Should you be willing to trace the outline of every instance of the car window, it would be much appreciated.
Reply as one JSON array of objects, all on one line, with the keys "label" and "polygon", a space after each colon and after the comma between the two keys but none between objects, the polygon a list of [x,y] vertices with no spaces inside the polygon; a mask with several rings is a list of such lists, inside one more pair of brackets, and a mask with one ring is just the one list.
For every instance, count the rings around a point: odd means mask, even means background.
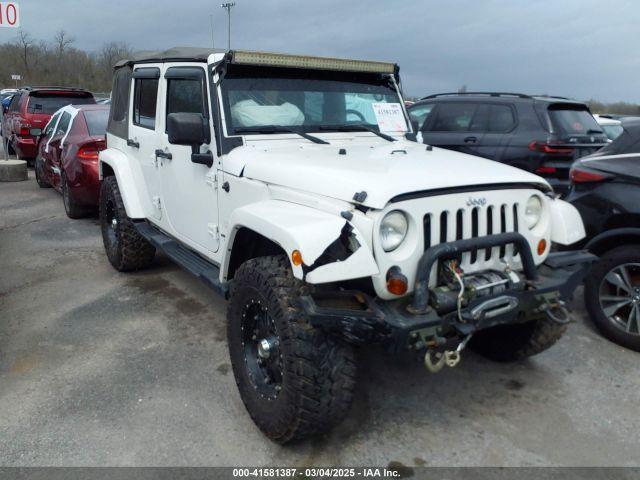
[{"label": "car window", "polygon": [[506,132],[512,129],[515,124],[515,119],[513,111],[511,107],[507,105],[501,105],[495,104],[491,105],[489,121],[489,132]]},{"label": "car window", "polygon": [[607,136],[610,140],[614,140],[623,133],[623,129],[622,125],[617,124],[613,124],[611,125],[601,125],[602,128]]},{"label": "car window", "polygon": [[[449,132],[464,132],[469,131],[477,109],[479,105],[475,103],[460,103],[456,102],[446,103],[439,103],[435,113],[436,117],[433,123],[429,129],[430,131]],[[474,122],[474,129],[481,129],[482,126]]]},{"label": "car window", "polygon": [[167,89],[167,115],[171,113],[200,113],[204,115],[206,111],[203,92],[204,88],[203,80],[191,79],[169,79]]},{"label": "car window", "polygon": [[560,104],[558,105],[551,105],[548,110],[551,121],[555,129],[562,133],[571,135],[574,134],[587,134],[602,133],[602,130],[592,115],[584,106],[578,105],[577,106]]},{"label": "car window", "polygon": [[27,111],[29,113],[36,113],[51,114],[63,107],[69,105],[93,104],[96,101],[91,97],[73,95],[39,94],[37,95],[31,95],[28,102]]},{"label": "car window", "polygon": [[434,105],[433,103],[424,104],[416,105],[412,107],[408,111],[409,115],[411,119],[417,126],[418,130],[422,129],[423,125],[433,109]]},{"label": "car window", "polygon": [[88,110],[84,112],[85,122],[86,120],[88,131],[90,136],[104,136],[106,132],[107,125],[109,113],[109,109],[104,109],[100,110]]},{"label": "car window", "polygon": [[53,131],[60,116],[60,113],[56,113],[50,120],[48,124],[46,126],[44,130],[44,135],[49,136]]},{"label": "car window", "polygon": [[61,118],[55,131],[54,137],[61,136],[65,134],[70,123],[71,118],[71,114],[67,112],[63,112]]},{"label": "car window", "polygon": [[159,80],[155,78],[136,78],[134,88],[133,123],[139,126],[150,129],[155,129],[157,96]]}]

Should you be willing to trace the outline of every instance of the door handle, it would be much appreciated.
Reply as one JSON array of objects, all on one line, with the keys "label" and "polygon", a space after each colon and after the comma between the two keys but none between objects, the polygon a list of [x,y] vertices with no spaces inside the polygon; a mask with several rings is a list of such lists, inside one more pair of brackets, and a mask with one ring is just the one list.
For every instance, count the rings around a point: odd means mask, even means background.
[{"label": "door handle", "polygon": [[165,152],[165,151],[160,149],[156,149],[155,152],[155,156],[157,157],[164,158],[170,160],[172,159],[172,154],[169,152]]},{"label": "door handle", "polygon": [[477,141],[477,137],[473,136],[469,136],[469,137],[464,138],[464,142],[467,143],[476,143]]},{"label": "door handle", "polygon": [[140,146],[139,142],[137,142],[131,139],[128,139],[127,141],[127,145],[131,147],[138,148],[140,148]]}]

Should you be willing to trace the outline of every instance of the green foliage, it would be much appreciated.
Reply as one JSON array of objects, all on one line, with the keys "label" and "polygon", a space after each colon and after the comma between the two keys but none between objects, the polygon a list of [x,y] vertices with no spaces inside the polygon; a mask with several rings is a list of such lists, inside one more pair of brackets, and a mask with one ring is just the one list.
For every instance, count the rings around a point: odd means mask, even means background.
[{"label": "green foliage", "polygon": [[111,88],[113,66],[117,61],[130,55],[132,50],[126,43],[112,42],[105,43],[98,52],[85,51],[73,46],[74,40],[69,34],[62,30],[56,33],[55,37],[50,42],[35,39],[21,29],[15,39],[0,45],[0,87],[5,88],[12,87],[16,84],[11,80],[11,74],[20,74],[22,78],[18,85],[50,85],[80,87],[96,92],[109,92]]}]

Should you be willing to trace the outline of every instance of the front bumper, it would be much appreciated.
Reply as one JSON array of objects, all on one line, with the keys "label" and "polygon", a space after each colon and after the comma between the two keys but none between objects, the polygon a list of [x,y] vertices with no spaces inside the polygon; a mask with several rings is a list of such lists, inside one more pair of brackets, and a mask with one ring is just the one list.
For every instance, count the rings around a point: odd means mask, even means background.
[{"label": "front bumper", "polygon": [[544,264],[535,269],[532,258],[528,263],[526,253],[531,254],[529,249],[520,249],[527,279],[513,287],[494,295],[476,298],[468,302],[460,312],[454,311],[441,315],[424,302],[429,299],[428,278],[431,267],[435,261],[455,256],[463,249],[482,248],[489,244],[519,243],[518,234],[503,234],[439,245],[427,250],[421,260],[414,294],[394,301],[383,301],[356,291],[319,292],[300,298],[300,304],[309,320],[315,327],[340,336],[354,344],[383,343],[395,352],[415,345],[417,339],[438,338],[460,338],[480,330],[503,324],[521,323],[548,315],[552,306],[569,299],[583,280],[596,256],[584,251],[556,252],[550,254]]}]

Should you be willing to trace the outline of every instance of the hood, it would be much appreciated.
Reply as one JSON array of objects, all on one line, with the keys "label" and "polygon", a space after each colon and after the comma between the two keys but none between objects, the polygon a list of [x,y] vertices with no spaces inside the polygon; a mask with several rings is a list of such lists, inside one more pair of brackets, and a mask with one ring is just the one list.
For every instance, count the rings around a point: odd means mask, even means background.
[{"label": "hood", "polygon": [[326,137],[332,143],[328,145],[313,144],[304,140],[290,140],[249,141],[246,145],[232,150],[224,161],[224,170],[231,174],[338,199],[354,203],[354,195],[359,192],[367,192],[366,199],[360,203],[371,208],[381,209],[393,198],[402,194],[455,187],[478,186],[493,184],[537,184],[544,188],[551,188],[541,177],[525,171],[486,159],[439,148],[428,150],[425,145],[403,139],[392,143],[376,138],[367,137],[352,141],[338,140]]}]

